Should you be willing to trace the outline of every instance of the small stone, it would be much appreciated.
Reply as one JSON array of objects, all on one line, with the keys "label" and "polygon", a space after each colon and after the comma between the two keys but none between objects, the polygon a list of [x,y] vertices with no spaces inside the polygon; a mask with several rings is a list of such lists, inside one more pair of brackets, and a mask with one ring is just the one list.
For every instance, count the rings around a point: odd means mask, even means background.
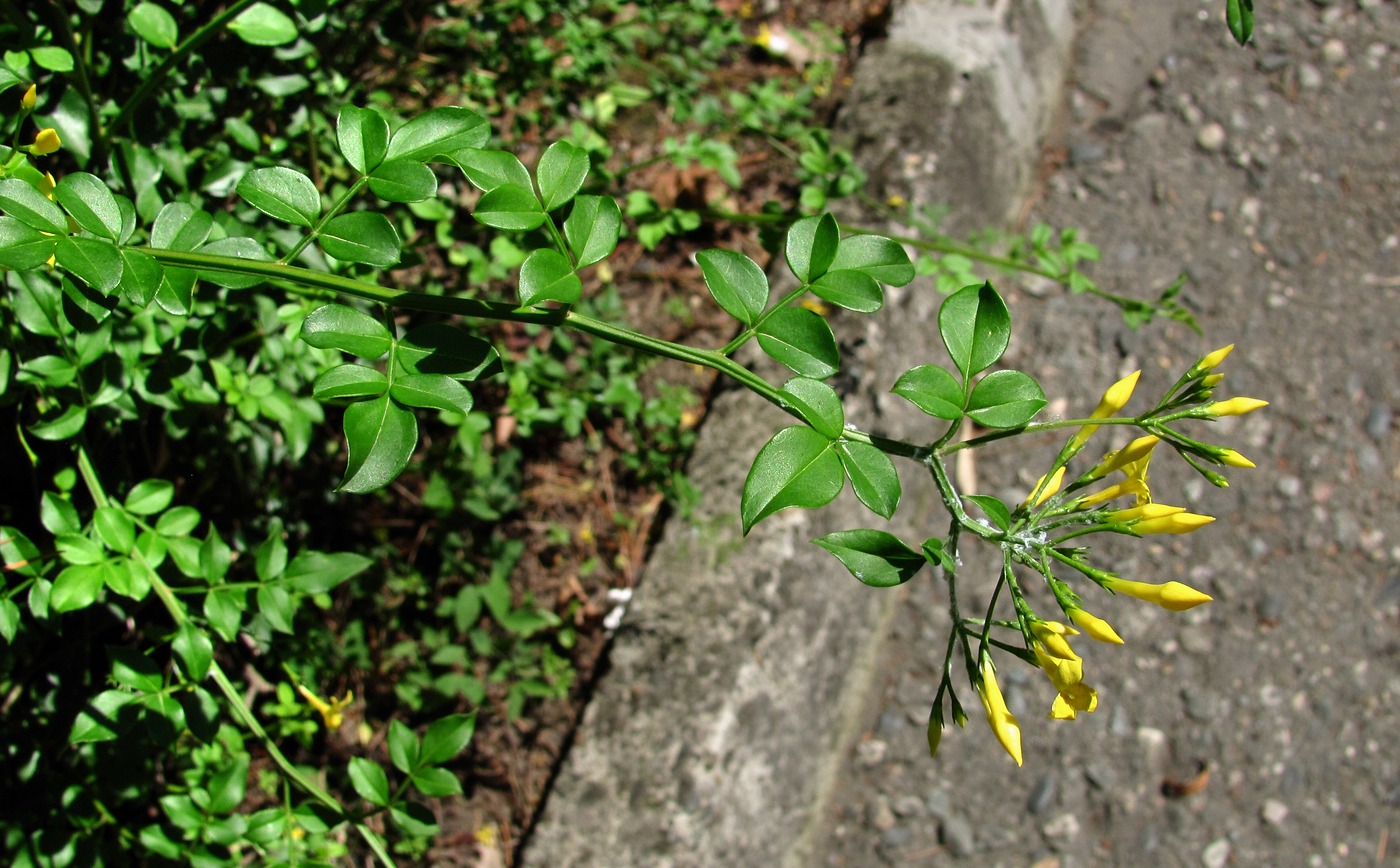
[{"label": "small stone", "polygon": [[1266,73],[1274,72],[1284,68],[1287,64],[1289,59],[1286,54],[1278,53],[1264,54],[1260,57],[1256,64],[1259,70]]},{"label": "small stone", "polygon": [[1377,402],[1372,405],[1368,413],[1365,425],[1365,429],[1368,435],[1378,443],[1386,439],[1391,429],[1393,421],[1393,409],[1387,404]]},{"label": "small stone", "polygon": [[960,816],[946,818],[942,824],[940,830],[940,837],[942,842],[947,848],[950,854],[958,858],[964,858],[972,854],[975,848],[975,839],[972,826]]},{"label": "small stone", "polygon": [[1080,142],[1071,146],[1069,154],[1070,165],[1078,167],[1089,165],[1102,161],[1106,153],[1105,148],[1100,144],[1093,142]]},{"label": "small stone", "polygon": [[1314,66],[1310,64],[1304,63],[1299,66],[1297,72],[1298,84],[1301,89],[1306,91],[1317,90],[1322,86],[1323,80],[1321,72]]},{"label": "small stone", "polygon": [[903,827],[895,827],[885,831],[882,835],[881,840],[881,847],[887,851],[894,851],[899,849],[907,844],[911,836],[910,830]]},{"label": "small stone", "polygon": [[1302,491],[1302,482],[1298,477],[1292,476],[1282,476],[1275,482],[1276,490],[1283,496],[1290,499],[1298,498]]},{"label": "small stone", "polygon": [[905,729],[907,725],[902,715],[893,710],[887,710],[881,714],[877,727],[877,734],[883,737],[893,736]]},{"label": "small stone", "polygon": [[1090,785],[1099,790],[1111,790],[1116,784],[1117,780],[1116,773],[1110,765],[1106,763],[1091,762],[1084,769],[1084,774]]},{"label": "small stone", "polygon": [[1261,621],[1274,622],[1280,621],[1286,609],[1286,597],[1279,593],[1270,591],[1265,593],[1260,600],[1256,608],[1257,615]]},{"label": "small stone", "polygon": [[1209,153],[1219,152],[1223,147],[1226,139],[1226,130],[1220,123],[1211,123],[1204,126],[1198,131],[1196,139],[1197,145],[1203,150]]},{"label": "small stone", "polygon": [[1064,814],[1051,820],[1042,827],[1042,833],[1048,838],[1054,840],[1069,840],[1078,836],[1081,828],[1080,823],[1074,814]]},{"label": "small stone", "polygon": [[877,830],[883,831],[893,828],[896,824],[897,820],[888,800],[882,796],[878,796],[875,801],[867,806],[866,818],[868,823]]},{"label": "small stone", "polygon": [[1225,868],[1229,860],[1231,849],[1231,845],[1227,839],[1218,839],[1210,844],[1203,850],[1201,858],[1202,863],[1205,868]]},{"label": "small stone", "polygon": [[893,803],[892,808],[895,814],[900,817],[915,817],[921,815],[925,808],[924,802],[914,795],[906,795],[899,798]]},{"label": "small stone", "polygon": [[1159,112],[1153,112],[1142,115],[1130,124],[1130,129],[1133,134],[1144,139],[1152,140],[1158,138],[1166,131],[1169,120],[1168,116]]},{"label": "small stone", "polygon": [[1288,807],[1282,802],[1276,799],[1267,799],[1264,803],[1261,810],[1261,816],[1265,822],[1272,826],[1276,827],[1280,826],[1287,817],[1289,813]]},{"label": "small stone", "polygon": [[872,738],[861,742],[857,745],[856,752],[860,766],[871,767],[879,764],[883,761],[888,749],[887,743],[879,739]]},{"label": "small stone", "polygon": [[1326,41],[1322,47],[1322,58],[1329,66],[1338,66],[1345,62],[1347,55],[1347,48],[1341,40],[1333,38]]},{"label": "small stone", "polygon": [[936,819],[943,820],[949,817],[951,813],[951,796],[946,790],[936,789],[929,792],[925,798],[924,803],[930,815]]},{"label": "small stone", "polygon": [[1055,796],[1055,781],[1053,775],[1044,775],[1035,784],[1028,799],[1027,810],[1034,815],[1042,814],[1048,809]]}]

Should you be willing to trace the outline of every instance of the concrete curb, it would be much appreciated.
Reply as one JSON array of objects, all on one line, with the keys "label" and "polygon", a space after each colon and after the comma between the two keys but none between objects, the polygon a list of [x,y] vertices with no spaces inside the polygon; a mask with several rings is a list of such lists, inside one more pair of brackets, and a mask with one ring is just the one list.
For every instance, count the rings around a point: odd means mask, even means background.
[{"label": "concrete curb", "polygon": [[[690,465],[704,498],[694,518],[667,526],[612,648],[608,673],[602,678],[522,860],[531,866],[684,866],[811,865],[830,799],[854,740],[895,597],[862,586],[809,540],[832,530],[883,525],[847,492],[823,511],[787,511],[765,521],[746,540],[739,537],[738,494],[759,441],[791,420],[747,391],[729,391],[717,398]],[[863,57],[837,132],[849,140],[880,194],[899,194],[917,203],[958,202],[951,225],[970,228],[1005,222],[1020,205],[1032,177],[1040,137],[1057,102],[1074,35],[1070,0],[996,0],[973,5],[957,0],[908,0],[895,9],[888,38]],[[886,308],[875,317],[836,316],[832,325],[847,348],[846,373],[858,373],[859,385],[845,400],[851,422],[899,437],[927,434],[926,418],[885,391],[905,368],[943,357],[934,322],[940,296],[918,281],[888,295]],[[902,516],[889,530],[920,539],[919,516],[935,509],[932,487],[905,468]],[[750,358],[770,379],[782,380],[783,372]]]}]

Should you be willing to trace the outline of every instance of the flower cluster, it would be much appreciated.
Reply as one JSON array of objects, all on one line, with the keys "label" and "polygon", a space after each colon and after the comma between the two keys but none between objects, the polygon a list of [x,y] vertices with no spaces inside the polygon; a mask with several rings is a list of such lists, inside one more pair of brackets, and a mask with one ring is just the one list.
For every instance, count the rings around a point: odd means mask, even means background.
[{"label": "flower cluster", "polygon": [[[1180,582],[1152,583],[1129,580],[1091,565],[1077,539],[1101,531],[1135,536],[1190,533],[1214,521],[1213,517],[1156,501],[1149,483],[1149,465],[1158,448],[1166,444],[1216,486],[1229,485],[1224,476],[1205,465],[1246,468],[1254,465],[1236,450],[1190,438],[1174,427],[1177,422],[1246,414],[1267,405],[1263,400],[1240,397],[1214,402],[1211,396],[1224,375],[1212,372],[1233,349],[1233,344],[1199,358],[1154,408],[1134,418],[1119,417],[1133,396],[1141,372],[1135,372],[1113,384],[1062,449],[1050,471],[1039,479],[999,539],[1006,557],[1002,586],[1009,590],[1016,613],[1015,621],[966,621],[961,629],[979,631],[983,642],[969,668],[993,733],[1019,766],[1023,760],[1020,724],[1007,708],[990,659],[989,645],[1005,648],[1040,668],[1056,692],[1047,717],[1070,721],[1099,707],[1099,693],[1084,681],[1084,659],[1072,648],[1071,638],[1083,635],[1110,645],[1124,641],[1108,622],[1084,609],[1079,594],[1055,573],[1054,565],[1068,566],[1106,591],[1150,602],[1172,611],[1181,611],[1211,601],[1211,596]],[[1105,453],[1090,469],[1073,478],[1067,472],[1070,461],[1082,451],[1100,427],[1127,424],[1144,433],[1120,449]],[[1028,567],[1044,577],[1068,623],[1041,618],[1032,609],[1011,566]],[[990,638],[992,626],[1018,631],[1022,648]]]}]

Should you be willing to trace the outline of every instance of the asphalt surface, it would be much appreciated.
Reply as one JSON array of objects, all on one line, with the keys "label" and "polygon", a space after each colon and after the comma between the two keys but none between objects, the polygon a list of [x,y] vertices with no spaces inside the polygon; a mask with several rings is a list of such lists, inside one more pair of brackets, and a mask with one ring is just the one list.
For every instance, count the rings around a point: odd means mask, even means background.
[{"label": "asphalt surface", "polygon": [[[1026,765],[1018,769],[996,743],[975,706],[965,731],[949,730],[936,760],[928,758],[924,729],[948,631],[942,584],[928,575],[895,590],[902,602],[865,717],[865,732],[849,759],[824,850],[825,865],[1294,865],[1400,865],[1400,435],[1391,420],[1400,403],[1400,112],[1400,10],[1393,1],[1256,2],[1256,44],[1239,50],[1225,32],[1219,1],[1090,2],[1060,131],[1047,150],[1050,168],[1026,218],[1076,228],[1104,254],[1091,273],[1106,290],[1145,297],[1186,270],[1191,279],[1184,293],[1206,335],[1161,321],[1134,332],[1102,301],[1010,278],[994,278],[1008,299],[1017,332],[1005,363],[1035,374],[1052,400],[1051,413],[1084,415],[1114,378],[1141,368],[1140,402],[1156,397],[1201,353],[1234,342],[1220,394],[1269,399],[1270,408],[1198,431],[1253,458],[1257,469],[1231,472],[1231,488],[1219,491],[1166,454],[1153,463],[1153,494],[1219,520],[1192,535],[1094,545],[1099,561],[1136,580],[1188,582],[1214,596],[1214,603],[1178,615],[1132,599],[1084,596],[1127,640],[1123,647],[1077,642],[1101,706],[1073,723],[1044,719],[1052,693],[1040,672],[1004,660],[1002,686],[1023,727]],[[981,453],[975,466],[980,491],[1010,496],[1025,492],[1059,443],[1043,441]],[[969,560],[967,594],[985,593],[991,581]]]}]

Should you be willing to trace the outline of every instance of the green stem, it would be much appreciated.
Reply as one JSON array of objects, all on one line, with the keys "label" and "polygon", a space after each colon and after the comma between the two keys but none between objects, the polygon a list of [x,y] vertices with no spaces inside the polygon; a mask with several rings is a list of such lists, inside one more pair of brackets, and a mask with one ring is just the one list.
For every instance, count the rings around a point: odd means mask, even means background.
[{"label": "green stem", "polygon": [[[315,224],[281,260],[283,262],[290,262],[295,260],[297,256],[319,236],[325,224],[342,212],[356,194],[368,184],[368,177],[362,175],[316,222]],[[318,164],[313,162],[313,166]]]},{"label": "green stem", "polygon": [[[719,351],[696,348],[646,335],[572,310],[520,307],[504,303],[392,289],[367,282],[275,262],[155,248],[141,248],[163,264],[203,270],[247,274],[333,292],[402,309],[490,320],[524,322],[571,329],[652,355],[713,369],[727,376],[800,420],[800,411],[789,405],[778,388]],[[873,435],[848,426],[843,433],[844,439],[871,444],[890,454],[923,462],[928,456],[928,450],[915,444]]]},{"label": "green stem", "polygon": [[100,121],[97,102],[92,91],[86,56],[79,46],[67,14],[61,4],[51,3],[54,14],[50,16],[57,36],[62,40],[64,49],[68,50],[74,61],[74,76],[76,85],[87,107],[89,129],[99,129]]},{"label": "green stem", "polygon": [[761,315],[753,325],[742,332],[721,349],[720,353],[725,356],[729,356],[757,334],[762,326],[779,311],[785,308],[808,292],[810,288],[809,284],[804,284],[790,292],[774,305]]},{"label": "green stem", "polygon": [[[175,48],[141,84],[122,105],[113,120],[94,137],[93,157],[104,157],[111,146],[111,138],[114,132],[122,130],[130,120],[136,109],[154,94],[163,84],[172,71],[198,48],[221,31],[234,19],[257,0],[234,0],[228,7],[195,31]],[[95,123],[93,129],[100,129]]]},{"label": "green stem", "polygon": [[[247,705],[231,680],[216,660],[211,662],[209,674],[224,695],[237,719],[262,743],[264,748],[286,777],[353,826],[384,865],[393,868],[395,864],[379,836],[362,823],[351,818],[337,799],[314,782],[284,755]],[[138,548],[129,554],[145,568],[153,590],[178,628],[190,619],[185,606],[145,559]],[[77,457],[79,470],[97,509],[106,508],[110,502],[85,448],[79,446]]]}]

